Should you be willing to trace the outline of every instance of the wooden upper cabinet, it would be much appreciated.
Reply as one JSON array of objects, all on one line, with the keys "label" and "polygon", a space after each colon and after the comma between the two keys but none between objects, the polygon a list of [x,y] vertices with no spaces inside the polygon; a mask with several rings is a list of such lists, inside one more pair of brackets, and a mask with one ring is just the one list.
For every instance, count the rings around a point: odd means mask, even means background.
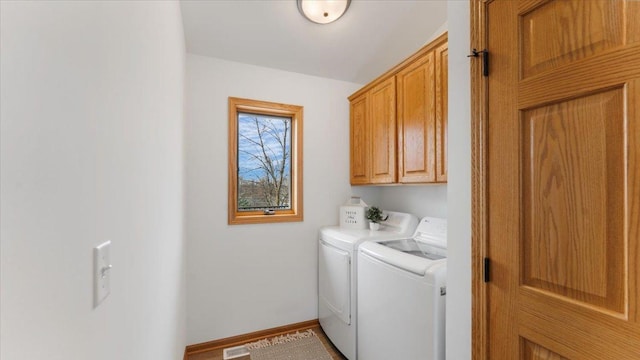
[{"label": "wooden upper cabinet", "polygon": [[373,88],[370,93],[370,124],[371,146],[370,183],[376,184],[393,183],[396,181],[395,171],[396,167],[395,160],[396,162],[396,103],[395,78],[392,77]]},{"label": "wooden upper cabinet", "polygon": [[447,182],[447,161],[448,53],[447,34],[445,33],[404,61],[349,97],[351,104],[351,185],[406,183],[426,183]]},{"label": "wooden upper cabinet", "polygon": [[395,154],[396,144],[396,101],[395,78],[391,77],[368,91],[352,99],[350,109],[350,138],[351,142],[350,151],[351,167],[350,172],[351,184],[387,184],[396,182],[396,158]]},{"label": "wooden upper cabinet", "polygon": [[365,93],[352,100],[350,106],[350,178],[351,184],[369,184],[369,169],[370,137],[368,131],[369,127],[368,123],[369,101],[368,93]]},{"label": "wooden upper cabinet", "polygon": [[396,75],[397,81],[398,109],[398,154],[399,182],[404,183],[436,182],[436,122],[435,93],[435,69],[434,52],[429,52],[423,57],[402,70]]},{"label": "wooden upper cabinet", "polygon": [[436,182],[446,182],[448,169],[447,161],[448,115],[448,44],[446,43],[436,49],[435,54],[436,82],[435,94],[436,96]]}]

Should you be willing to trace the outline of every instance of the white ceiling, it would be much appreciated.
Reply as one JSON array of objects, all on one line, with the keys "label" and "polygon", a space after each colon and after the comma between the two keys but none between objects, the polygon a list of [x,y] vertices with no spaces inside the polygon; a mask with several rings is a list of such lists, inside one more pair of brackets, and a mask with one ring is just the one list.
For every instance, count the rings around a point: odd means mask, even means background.
[{"label": "white ceiling", "polygon": [[295,0],[182,0],[181,4],[187,48],[190,53],[306,74],[364,84],[372,80],[417,50],[446,29],[446,0],[353,0],[346,14],[334,23],[323,25],[313,23],[300,16]]}]

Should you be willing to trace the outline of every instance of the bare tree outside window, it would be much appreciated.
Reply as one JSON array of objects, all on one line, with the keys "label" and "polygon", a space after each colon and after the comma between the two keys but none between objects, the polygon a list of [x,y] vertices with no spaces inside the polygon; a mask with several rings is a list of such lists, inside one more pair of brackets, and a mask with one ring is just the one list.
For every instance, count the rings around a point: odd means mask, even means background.
[{"label": "bare tree outside window", "polygon": [[252,211],[260,209],[291,209],[290,197],[291,179],[291,118],[247,113],[238,113],[238,211]]}]

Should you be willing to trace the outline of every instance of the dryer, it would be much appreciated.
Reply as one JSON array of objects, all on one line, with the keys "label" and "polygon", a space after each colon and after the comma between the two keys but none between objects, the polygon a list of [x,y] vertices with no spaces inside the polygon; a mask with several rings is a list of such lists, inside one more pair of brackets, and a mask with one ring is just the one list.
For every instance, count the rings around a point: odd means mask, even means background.
[{"label": "dryer", "polygon": [[357,248],[363,241],[381,241],[404,238],[413,234],[419,220],[413,215],[405,213],[385,211],[389,218],[383,223],[384,227],[378,231],[345,229],[338,226],[330,226],[322,228],[320,232],[318,255],[319,286],[318,315],[320,324],[329,339],[344,356],[351,360],[355,360],[357,356],[356,332],[357,328],[356,312],[357,300]]}]

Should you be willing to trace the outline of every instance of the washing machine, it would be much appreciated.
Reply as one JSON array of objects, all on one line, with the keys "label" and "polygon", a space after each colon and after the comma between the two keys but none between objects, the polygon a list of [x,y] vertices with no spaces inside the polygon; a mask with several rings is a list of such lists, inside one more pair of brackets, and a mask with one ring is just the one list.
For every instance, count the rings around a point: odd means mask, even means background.
[{"label": "washing machine", "polygon": [[445,219],[431,218],[427,217],[421,220],[413,236],[409,238],[384,241],[365,241],[359,246],[357,268],[358,275],[357,290],[357,311],[358,325],[357,352],[359,360],[417,359],[426,360],[445,360],[445,321],[447,232]]},{"label": "washing machine", "polygon": [[357,345],[356,341],[357,323],[356,315],[357,299],[357,249],[360,243],[367,241],[383,241],[403,238],[413,234],[418,223],[418,219],[413,215],[405,213],[384,211],[389,217],[379,231],[346,229],[338,226],[323,227],[320,231],[318,258],[319,283],[318,315],[320,324],[329,339],[344,356],[351,360],[356,360]]}]

